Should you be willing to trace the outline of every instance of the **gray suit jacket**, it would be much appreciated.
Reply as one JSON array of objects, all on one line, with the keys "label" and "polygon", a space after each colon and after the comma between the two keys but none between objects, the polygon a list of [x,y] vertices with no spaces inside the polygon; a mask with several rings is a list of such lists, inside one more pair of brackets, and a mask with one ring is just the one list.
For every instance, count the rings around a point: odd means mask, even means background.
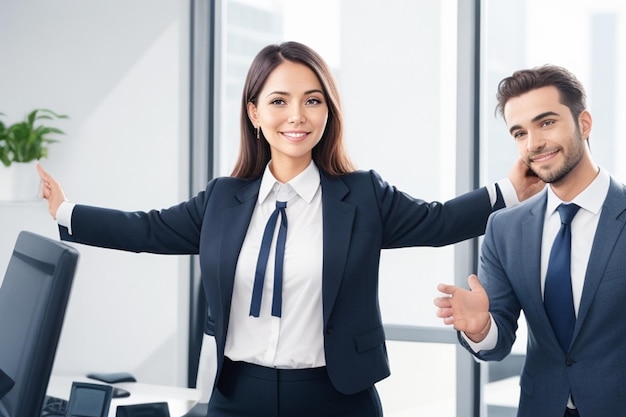
[{"label": "gray suit jacket", "polygon": [[[479,272],[479,277],[485,286],[490,300],[490,311],[499,329],[497,346],[493,350],[480,352],[474,356],[484,360],[500,360],[509,354],[514,343],[518,317],[523,308],[528,327],[527,355],[520,379],[521,390],[518,417],[562,417],[570,391],[582,416],[600,417],[626,415],[626,321],[621,315],[626,304],[626,234],[624,230],[626,219],[626,188],[611,178],[609,192],[603,206],[589,261],[573,339],[567,353],[561,349],[544,309],[540,277],[540,252],[547,195],[545,191],[518,206],[496,212],[490,217],[482,247]],[[471,351],[461,336],[459,341]]]}]

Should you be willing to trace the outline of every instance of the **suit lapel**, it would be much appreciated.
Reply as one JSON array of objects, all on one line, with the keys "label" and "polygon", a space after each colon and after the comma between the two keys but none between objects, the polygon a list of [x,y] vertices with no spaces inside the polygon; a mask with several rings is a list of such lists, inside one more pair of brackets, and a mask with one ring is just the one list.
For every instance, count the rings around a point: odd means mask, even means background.
[{"label": "suit lapel", "polygon": [[236,268],[239,256],[251,219],[255,206],[261,182],[260,178],[248,184],[235,192],[235,197],[239,204],[232,207],[224,212],[220,227],[220,238],[219,240],[222,244],[220,256],[221,260],[220,264],[222,269],[218,283],[220,290],[220,297],[223,306],[229,306],[224,317],[229,317]]},{"label": "suit lapel", "polygon": [[[607,197],[603,205],[593,244],[588,263],[578,315],[573,337],[575,339],[590,309],[591,305],[599,284],[603,276],[609,260],[612,255],[613,249],[624,228],[625,220],[623,214],[626,209],[626,194],[623,186],[619,184],[611,178],[611,181]],[[623,256],[623,254],[618,254],[618,256]]]},{"label": "suit lapel", "polygon": [[322,290],[324,323],[327,323],[339,290],[344,272],[350,244],[355,213],[355,207],[341,200],[351,191],[342,180],[336,177],[332,178],[320,172],[322,192],[323,224],[323,286]]},{"label": "suit lapel", "polygon": [[[330,177],[320,172],[322,192],[323,228],[323,299],[324,321],[326,323],[336,299],[344,272],[350,244],[355,211],[355,207],[341,200],[351,191],[340,178]],[[220,230],[221,235],[220,240],[223,244],[220,256],[223,270],[219,277],[220,295],[223,306],[230,306],[233,289],[235,272],[238,258],[252,215],[256,202],[261,181],[259,179],[236,191],[235,197],[240,203],[225,212]],[[229,307],[226,312],[226,318],[229,313]]]},{"label": "suit lapel", "polygon": [[[519,243],[521,246],[521,259],[523,263],[522,267],[523,273],[522,277],[525,281],[535,311],[540,311],[544,309],[541,284],[541,250],[544,220],[547,201],[547,193],[544,191],[541,196],[531,203],[528,212],[528,218],[522,222],[522,238]],[[530,242],[537,242],[535,245]],[[547,321],[547,316],[544,315]]]}]

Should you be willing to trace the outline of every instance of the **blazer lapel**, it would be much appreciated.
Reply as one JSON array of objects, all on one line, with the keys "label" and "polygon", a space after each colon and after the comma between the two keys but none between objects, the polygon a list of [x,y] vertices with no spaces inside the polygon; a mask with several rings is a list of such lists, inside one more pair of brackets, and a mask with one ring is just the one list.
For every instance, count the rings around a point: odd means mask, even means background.
[{"label": "blazer lapel", "polygon": [[[524,279],[530,295],[530,299],[536,312],[544,309],[541,285],[541,274],[540,270],[541,260],[541,251],[544,219],[547,201],[547,193],[544,191],[541,196],[531,203],[528,212],[528,218],[522,222],[522,237],[519,243],[521,246],[521,259],[523,263],[521,267],[523,272],[522,278]],[[528,244],[531,242],[538,242],[535,244]],[[547,320],[546,325],[550,326]]]},{"label": "blazer lapel", "polygon": [[229,316],[236,268],[238,259],[251,219],[255,206],[261,182],[260,178],[246,185],[235,193],[235,198],[240,204],[234,206],[223,213],[220,228],[220,242],[222,242],[220,257],[220,264],[222,269],[218,283],[220,290],[220,296],[223,306],[228,306],[224,318]]},{"label": "blazer lapel", "polygon": [[[589,258],[578,315],[574,332],[573,339],[575,339],[589,311],[598,286],[601,281],[617,240],[623,232],[625,221],[623,214],[626,209],[626,194],[624,187],[611,178],[611,181],[607,197],[603,205],[592,248]],[[616,256],[623,256],[623,254],[619,254]]]},{"label": "blazer lapel", "polygon": [[334,177],[330,177],[320,172],[322,192],[323,220],[323,286],[322,290],[324,323],[327,323],[338,293],[344,272],[350,244],[355,213],[355,207],[341,200],[351,191],[341,179]]},{"label": "blazer lapel", "polygon": [[[322,191],[323,229],[323,286],[322,290],[323,298],[324,322],[326,323],[331,312],[341,284],[341,277],[343,276],[352,234],[352,229],[355,213],[355,207],[341,200],[349,193],[350,189],[341,179],[328,176],[320,172]],[[236,267],[238,258],[252,215],[256,202],[261,181],[260,179],[249,184],[236,192],[235,197],[241,203],[224,212],[220,231],[221,235],[220,240],[223,244],[220,256],[222,272],[219,279],[220,295],[223,306],[229,306],[231,301]],[[227,317],[230,311],[228,307],[225,312]]]}]

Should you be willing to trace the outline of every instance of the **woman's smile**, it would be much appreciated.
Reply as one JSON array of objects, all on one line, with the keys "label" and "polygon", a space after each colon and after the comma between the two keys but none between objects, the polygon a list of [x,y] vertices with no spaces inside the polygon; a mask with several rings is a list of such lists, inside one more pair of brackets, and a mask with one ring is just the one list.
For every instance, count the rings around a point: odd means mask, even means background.
[{"label": "woman's smile", "polygon": [[306,139],[310,132],[300,131],[285,131],[280,133],[289,141],[292,142],[300,142]]}]

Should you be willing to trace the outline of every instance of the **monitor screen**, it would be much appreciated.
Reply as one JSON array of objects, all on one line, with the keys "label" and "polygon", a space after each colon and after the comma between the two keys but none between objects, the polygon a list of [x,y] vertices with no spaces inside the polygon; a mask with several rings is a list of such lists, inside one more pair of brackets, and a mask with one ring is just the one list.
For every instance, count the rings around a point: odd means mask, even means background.
[{"label": "monitor screen", "polygon": [[108,415],[112,394],[112,387],[107,385],[94,384],[88,383],[74,382],[72,388],[67,408],[66,417],[105,417]]},{"label": "monitor screen", "polygon": [[169,408],[167,402],[159,402],[155,403],[149,403],[130,405],[121,405],[116,408],[116,417],[170,417]]},{"label": "monitor screen", "polygon": [[21,231],[18,237],[0,288],[0,333],[2,340],[0,344],[0,368],[14,381],[14,385],[0,401],[0,414],[5,413],[12,417],[32,417],[40,414],[52,368],[78,258],[78,253],[76,249],[65,244],[27,231]]}]

